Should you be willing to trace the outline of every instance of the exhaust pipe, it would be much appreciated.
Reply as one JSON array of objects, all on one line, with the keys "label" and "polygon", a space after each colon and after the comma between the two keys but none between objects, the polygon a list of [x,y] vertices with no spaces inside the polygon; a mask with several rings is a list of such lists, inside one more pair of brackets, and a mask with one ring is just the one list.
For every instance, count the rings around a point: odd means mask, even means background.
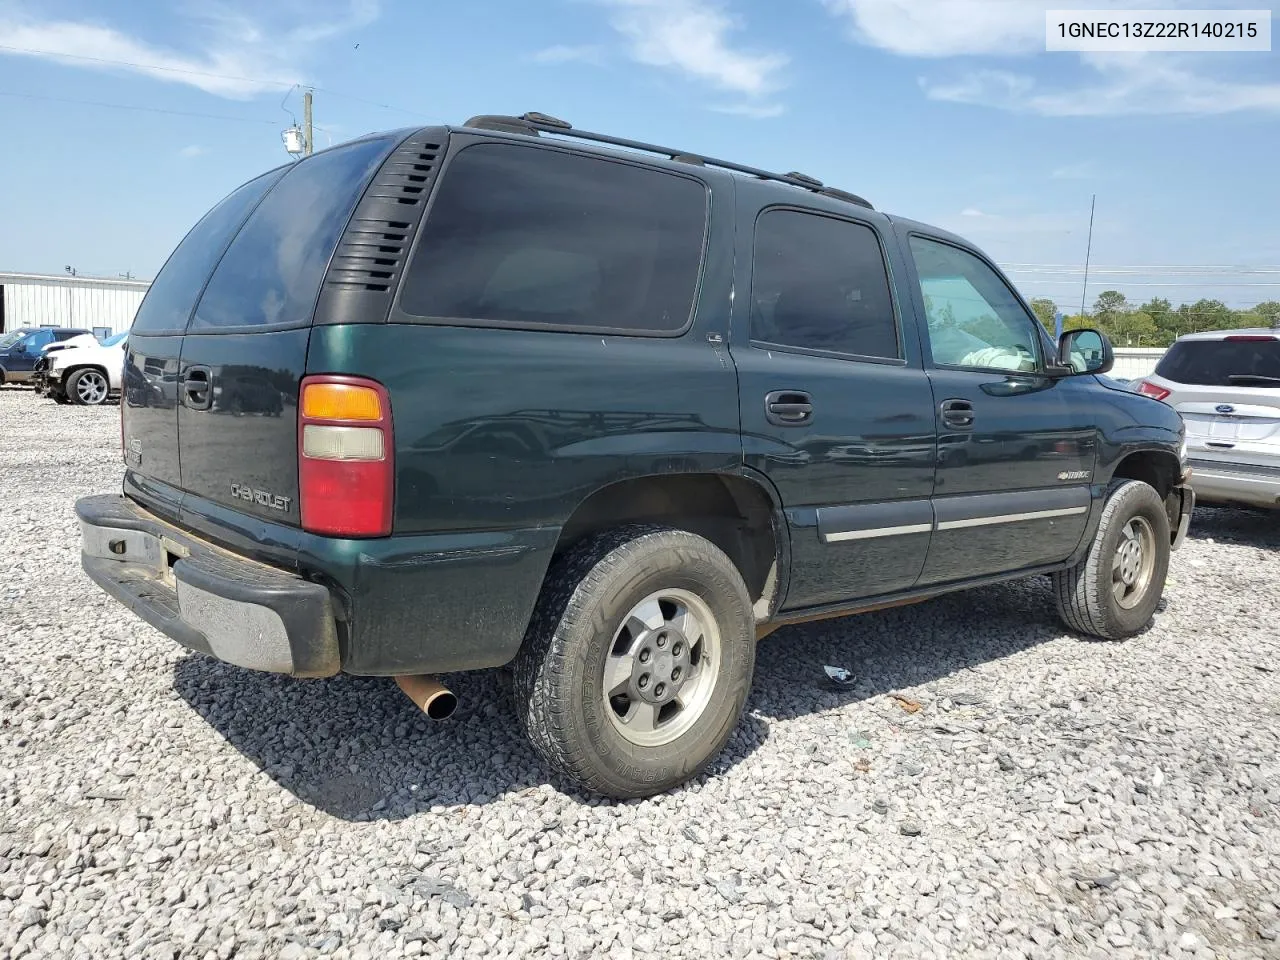
[{"label": "exhaust pipe", "polygon": [[457,705],[457,697],[433,676],[419,675],[398,675],[394,678],[399,688],[432,720],[445,720],[453,714]]}]

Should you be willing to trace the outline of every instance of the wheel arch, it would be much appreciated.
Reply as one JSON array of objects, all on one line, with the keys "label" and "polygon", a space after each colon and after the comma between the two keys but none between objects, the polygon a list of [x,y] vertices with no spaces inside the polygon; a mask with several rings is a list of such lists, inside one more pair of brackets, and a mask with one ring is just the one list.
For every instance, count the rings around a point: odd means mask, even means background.
[{"label": "wheel arch", "polygon": [[1162,501],[1170,523],[1171,537],[1176,537],[1182,506],[1181,498],[1176,488],[1182,480],[1184,467],[1177,456],[1169,450],[1161,448],[1148,448],[1129,453],[1117,465],[1112,474],[1112,480],[1129,479],[1141,481],[1153,487]]},{"label": "wheel arch", "polygon": [[647,475],[608,483],[582,499],[563,525],[553,553],[557,557],[586,537],[630,522],[659,523],[703,536],[726,553],[742,575],[752,599],[757,620],[766,620],[777,610],[785,594],[789,557],[787,530],[779,499],[771,484],[745,468],[740,472],[716,472]]},{"label": "wheel arch", "polygon": [[1182,466],[1176,454],[1166,449],[1156,448],[1147,448],[1130,452],[1119,461],[1112,473],[1111,479],[1130,479],[1142,481],[1153,487],[1162,498],[1166,498],[1179,481],[1182,474]]},{"label": "wheel arch", "polygon": [[94,370],[102,374],[107,381],[108,395],[119,392],[121,388],[112,386],[109,371],[102,364],[91,362],[83,362],[70,367],[63,373],[62,379],[64,394],[66,390],[66,386],[75,375],[84,370]]}]

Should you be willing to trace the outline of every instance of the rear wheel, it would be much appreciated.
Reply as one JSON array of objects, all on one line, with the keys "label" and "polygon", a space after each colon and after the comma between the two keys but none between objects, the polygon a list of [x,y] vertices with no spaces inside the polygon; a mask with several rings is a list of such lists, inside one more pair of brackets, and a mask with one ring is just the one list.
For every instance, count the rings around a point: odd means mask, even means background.
[{"label": "rear wheel", "polygon": [[707,540],[683,531],[654,527],[629,527],[595,537],[570,551],[549,574],[514,669],[513,688],[518,716],[535,747],[554,768],[588,790],[616,798],[642,797],[661,792],[692,778],[720,752],[742,714],[754,664],[754,623],[749,595],[739,573],[727,556]]},{"label": "rear wheel", "polygon": [[1118,480],[1112,484],[1095,537],[1084,560],[1077,566],[1053,575],[1058,614],[1071,629],[1105,639],[1119,640],[1137,633],[1149,623],[1163,592],[1171,550],[1168,518],[1158,493],[1148,484],[1134,480]]},{"label": "rear wheel", "polygon": [[106,401],[109,391],[109,385],[106,375],[97,369],[86,368],[77,371],[68,379],[66,390],[73,403],[80,405],[99,405]]}]

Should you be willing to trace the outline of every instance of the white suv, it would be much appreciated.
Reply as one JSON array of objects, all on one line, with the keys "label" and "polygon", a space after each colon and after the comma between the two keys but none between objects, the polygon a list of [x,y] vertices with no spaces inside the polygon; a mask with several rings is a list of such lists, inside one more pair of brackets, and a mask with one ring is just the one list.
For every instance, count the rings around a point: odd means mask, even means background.
[{"label": "white suv", "polygon": [[81,405],[99,405],[120,392],[123,374],[124,352],[127,341],[127,331],[88,345],[76,346],[50,354],[44,389],[48,396],[61,403],[71,403]]},{"label": "white suv", "polygon": [[1199,502],[1241,504],[1280,509],[1280,329],[1265,328],[1216,331],[1186,335],[1177,339],[1157,365],[1154,374],[1136,383],[1137,391],[1170,404],[1186,423],[1187,454],[1193,471],[1190,481]]}]

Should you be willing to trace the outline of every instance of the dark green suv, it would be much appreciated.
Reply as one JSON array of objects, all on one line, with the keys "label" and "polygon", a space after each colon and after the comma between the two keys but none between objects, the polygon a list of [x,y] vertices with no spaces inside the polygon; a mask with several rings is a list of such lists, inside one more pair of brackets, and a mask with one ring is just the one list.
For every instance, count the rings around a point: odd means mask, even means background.
[{"label": "dark green suv", "polygon": [[575,129],[551,117],[530,114],[365,137],[264,174],[233,192],[191,229],[152,284],[130,333],[122,405],[123,493],[79,500],[85,571],[107,591],[182,645],[244,667],[301,676],[390,675],[432,716],[447,716],[455,702],[435,674],[511,666],[518,715],[536,747],[562,775],[615,798],[654,794],[696,775],[729,738],[749,694],[757,639],[783,624],[913,601],[1003,579],[1049,573],[1067,625],[1098,637],[1125,638],[1149,623],[1192,510],[1178,414],[1160,402],[1107,384],[1111,347],[1096,331],[1071,331],[1055,346],[998,268],[961,237],[876,211],[864,200],[797,173],[781,174]]}]

